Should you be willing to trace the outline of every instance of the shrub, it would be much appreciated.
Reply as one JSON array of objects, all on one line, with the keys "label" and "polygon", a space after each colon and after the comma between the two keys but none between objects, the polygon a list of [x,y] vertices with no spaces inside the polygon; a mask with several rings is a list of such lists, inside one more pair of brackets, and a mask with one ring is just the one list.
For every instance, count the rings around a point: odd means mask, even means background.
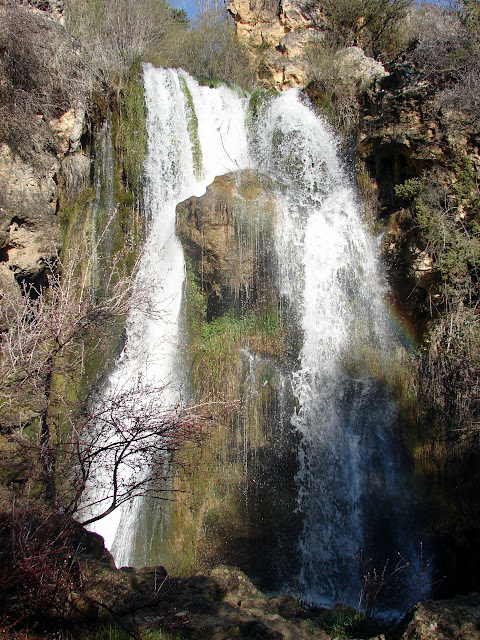
[{"label": "shrub", "polygon": [[478,2],[464,0],[457,5],[452,7],[433,7],[423,12],[423,20],[418,27],[417,42],[414,52],[414,59],[432,81],[436,82],[441,89],[436,100],[437,108],[458,108],[469,117],[470,123],[477,127],[480,117],[480,98],[478,94],[478,86],[480,82],[480,14]]},{"label": "shrub", "polygon": [[311,80],[306,91],[311,98],[315,106],[322,111],[337,129],[349,133],[358,120],[359,112],[359,104],[358,100],[359,88],[353,80],[349,81],[346,77],[342,67],[335,55],[336,49],[329,47],[320,47],[312,46],[307,49],[307,62],[309,69],[308,76]]},{"label": "shrub", "polygon": [[26,160],[31,160],[46,147],[50,139],[48,121],[62,114],[84,98],[90,87],[90,71],[80,54],[78,45],[62,26],[39,12],[32,11],[19,2],[11,1],[0,6],[0,142],[5,142]]},{"label": "shrub", "polygon": [[466,156],[460,156],[451,171],[436,169],[426,173],[420,178],[413,178],[395,188],[396,196],[412,202],[412,213],[426,251],[431,259],[433,269],[437,277],[438,286],[431,292],[431,304],[435,306],[437,313],[454,310],[460,304],[470,305],[477,299],[479,292],[479,274],[477,266],[480,260],[480,229],[479,225],[480,199],[471,162]]},{"label": "shrub", "polygon": [[78,568],[75,557],[76,546],[75,542],[80,529],[73,521],[31,503],[19,503],[13,501],[10,511],[0,512],[0,599],[2,603],[2,612],[3,624],[8,623],[44,620],[49,617],[62,617],[68,613],[72,603],[72,594],[79,581]]},{"label": "shrub", "polygon": [[[320,8],[327,19],[328,36],[331,44],[334,48],[341,48],[354,45],[362,47],[368,55],[378,56],[385,55],[390,58],[397,50],[402,38],[401,32],[408,9],[411,4],[411,0],[321,0]],[[313,16],[318,9],[318,3],[312,1],[307,4],[306,11]]]},{"label": "shrub", "polygon": [[480,416],[480,327],[477,311],[460,304],[455,310],[441,318],[435,325],[429,337],[428,349],[420,364],[419,388],[421,401],[435,421],[437,428],[437,435],[442,439],[459,439],[467,435],[476,436],[472,442],[478,443]]},{"label": "shrub", "polygon": [[134,70],[138,71],[139,63],[160,48],[165,35],[173,23],[179,19],[164,0],[117,0],[110,2],[103,0],[71,0],[68,6],[67,17],[67,27],[80,41],[93,67],[101,80],[122,86]]},{"label": "shrub", "polygon": [[247,89],[253,88],[255,81],[255,74],[245,47],[237,40],[233,21],[222,9],[212,9],[201,12],[192,28],[173,28],[166,37],[163,44],[163,52],[157,60],[164,66],[179,66],[195,76],[209,80],[215,79],[239,85]]}]

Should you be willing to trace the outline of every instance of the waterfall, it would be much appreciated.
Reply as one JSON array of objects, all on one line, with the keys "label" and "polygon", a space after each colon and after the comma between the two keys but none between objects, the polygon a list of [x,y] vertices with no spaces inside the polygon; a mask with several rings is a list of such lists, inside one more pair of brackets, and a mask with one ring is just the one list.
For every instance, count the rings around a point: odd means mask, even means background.
[{"label": "waterfall", "polygon": [[[144,78],[147,112],[148,149],[145,167],[146,193],[145,202],[149,225],[148,239],[144,248],[136,281],[137,293],[143,299],[140,308],[131,312],[126,325],[126,346],[108,381],[102,397],[114,397],[131,389],[138,399],[138,388],[163,387],[160,410],[180,405],[182,398],[180,363],[181,343],[178,332],[178,325],[184,276],[184,263],[182,247],[175,234],[175,205],[190,195],[201,195],[217,175],[245,166],[247,162],[247,145],[245,127],[247,100],[226,87],[215,90],[201,86],[184,72],[160,69],[145,65]],[[128,564],[142,565],[146,552],[136,549],[134,532],[141,526],[139,522],[143,501],[140,496],[92,525],[91,529],[101,534],[119,566]],[[93,486],[87,489],[87,495],[95,494],[96,505],[89,516],[102,510],[102,491],[107,495],[110,478],[97,469]],[[123,468],[122,473],[128,475],[128,468]]]},{"label": "waterfall", "polygon": [[400,553],[411,562],[418,561],[419,548],[413,545],[412,494],[405,479],[405,460],[402,453],[398,411],[392,395],[369,371],[368,358],[384,358],[393,354],[399,343],[392,329],[384,303],[385,289],[376,259],[377,249],[364,224],[353,186],[339,159],[335,136],[301,99],[299,92],[292,90],[272,101],[254,132],[257,161],[262,170],[275,177],[280,186],[278,196],[283,203],[283,219],[278,223],[276,238],[280,290],[295,311],[304,335],[298,368],[292,372],[292,384],[298,407],[291,421],[300,434],[298,485],[298,509],[304,521],[298,547],[300,569],[297,582],[303,597],[310,601],[328,603],[339,601],[354,603],[363,585],[354,559],[362,550],[377,563],[377,571]]},{"label": "waterfall", "polygon": [[[302,334],[303,342],[293,371],[279,373],[284,394],[288,377],[297,407],[290,419],[298,435],[297,507],[302,529],[289,546],[289,553],[296,556],[297,573],[287,585],[312,602],[355,601],[362,585],[353,559],[362,549],[382,562],[399,551],[409,560],[415,559],[411,497],[399,433],[398,410],[391,394],[369,369],[369,358],[387,357],[398,347],[398,339],[391,328],[384,302],[385,286],[380,274],[375,243],[366,230],[352,183],[340,160],[334,133],[305,103],[297,89],[266,100],[255,114],[247,114],[248,98],[224,86],[214,89],[203,87],[182,71],[156,69],[146,64],[144,72],[147,111],[148,149],[145,170],[149,234],[138,273],[138,289],[147,292],[150,313],[136,310],[128,319],[126,347],[107,384],[111,390],[149,381],[169,385],[163,402],[172,407],[181,402],[181,340],[178,328],[184,273],[183,249],[175,235],[175,204],[192,195],[201,195],[217,175],[245,167],[255,168],[275,180],[277,198],[282,210],[275,233],[276,265],[279,291]],[[143,500],[138,499],[95,524],[119,564],[142,564],[147,556],[133,543]],[[254,358],[244,350],[244,359],[254,369]],[[246,448],[243,465],[247,466]]]}]

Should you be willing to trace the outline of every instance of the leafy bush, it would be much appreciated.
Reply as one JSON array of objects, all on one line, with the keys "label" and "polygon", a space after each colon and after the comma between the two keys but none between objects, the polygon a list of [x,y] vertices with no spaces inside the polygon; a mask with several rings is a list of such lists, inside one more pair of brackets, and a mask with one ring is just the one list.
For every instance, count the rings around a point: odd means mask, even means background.
[{"label": "leafy bush", "polygon": [[466,156],[460,156],[452,171],[437,169],[425,173],[421,178],[413,178],[395,187],[396,196],[411,202],[413,220],[421,234],[425,249],[432,262],[433,271],[437,276],[438,286],[431,293],[431,303],[438,313],[445,311],[451,312],[460,304],[471,305],[479,298],[479,272],[477,266],[480,260],[480,195],[471,163]]},{"label": "leafy bush", "polygon": [[338,130],[349,132],[358,121],[359,111],[359,104],[358,100],[359,88],[355,82],[346,80],[344,69],[335,55],[337,51],[331,47],[320,47],[312,46],[307,49],[307,62],[309,69],[308,76],[311,80],[306,91],[311,98],[316,107],[322,111]]}]

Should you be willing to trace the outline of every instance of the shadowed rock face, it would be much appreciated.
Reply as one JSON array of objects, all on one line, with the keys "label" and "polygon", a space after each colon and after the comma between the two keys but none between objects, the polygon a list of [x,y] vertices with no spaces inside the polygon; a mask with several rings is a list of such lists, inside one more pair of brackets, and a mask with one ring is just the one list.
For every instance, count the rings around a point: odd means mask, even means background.
[{"label": "shadowed rock face", "polygon": [[[269,589],[276,588],[288,578],[279,559],[295,537],[298,524],[295,508],[296,489],[294,479],[297,468],[297,445],[289,418],[293,412],[291,393],[283,372],[287,359],[296,356],[295,329],[286,326],[290,319],[287,301],[280,302],[277,280],[277,259],[275,249],[275,227],[281,211],[274,192],[275,182],[251,170],[243,170],[217,177],[201,198],[193,197],[177,205],[176,227],[188,261],[206,305],[206,313],[198,322],[202,327],[191,329],[190,342],[191,380],[198,398],[212,400],[229,398],[239,406],[213,431],[196,456],[195,477],[184,477],[182,486],[185,498],[172,506],[172,522],[182,523],[174,528],[177,562],[184,550],[192,547],[203,565],[210,566],[221,561],[237,565],[258,583]],[[186,295],[187,317],[193,313]]]},{"label": "shadowed rock face", "polygon": [[272,234],[279,209],[273,193],[273,182],[268,178],[250,170],[244,170],[217,177],[201,198],[193,197],[177,205],[177,232],[184,246],[187,258],[191,260],[200,279],[201,287],[207,297],[207,313],[209,317],[236,301],[247,301],[250,307],[260,299],[271,298],[275,291],[272,281],[273,240]]},{"label": "shadowed rock face", "polygon": [[0,148],[0,262],[3,268],[4,279],[2,283],[12,295],[18,295],[18,289],[15,284],[15,279],[19,282],[36,283],[45,267],[45,259],[53,257],[60,246],[60,232],[59,223],[54,211],[56,188],[54,177],[59,168],[59,162],[52,157],[50,170],[40,177],[34,172],[33,168],[15,155],[7,145],[3,144]]}]

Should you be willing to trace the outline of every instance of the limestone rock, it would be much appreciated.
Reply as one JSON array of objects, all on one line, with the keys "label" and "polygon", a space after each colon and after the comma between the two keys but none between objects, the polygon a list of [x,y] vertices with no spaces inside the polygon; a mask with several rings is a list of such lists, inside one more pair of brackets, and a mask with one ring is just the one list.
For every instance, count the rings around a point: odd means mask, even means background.
[{"label": "limestone rock", "polygon": [[305,59],[305,51],[307,47],[317,45],[323,40],[324,36],[322,29],[326,23],[319,7],[303,0],[279,0],[278,3],[269,4],[258,1],[250,2],[246,0],[230,0],[228,10],[234,18],[238,37],[250,50],[252,56],[259,64],[259,79],[266,88],[274,88],[280,90],[295,87],[303,87],[308,82]]},{"label": "limestone rock", "polygon": [[[296,87],[305,87],[311,79],[309,75],[309,50],[322,45],[328,25],[320,6],[304,0],[280,0],[274,4],[241,0],[230,0],[227,8],[234,18],[238,37],[250,50],[259,67],[259,78],[264,87],[280,90]],[[366,56],[359,47],[351,47],[337,53],[338,63],[344,71],[346,83],[356,83],[364,88],[388,74],[381,63]]]},{"label": "limestone rock", "polygon": [[[262,276],[266,271],[265,262],[271,259],[273,250],[271,245],[272,233],[279,210],[273,192],[272,180],[250,170],[244,170],[217,177],[201,198],[193,197],[177,205],[177,233],[181,239],[188,257],[193,261],[197,273],[201,275],[201,287],[212,303],[228,298],[237,299],[250,293],[254,284],[264,282],[264,294],[268,295],[268,287]],[[260,242],[264,250],[258,250]]]},{"label": "limestone rock", "polygon": [[40,277],[45,267],[45,259],[54,257],[60,245],[60,233],[59,224],[52,207],[56,193],[56,185],[53,177],[60,165],[53,158],[49,170],[41,177],[37,176],[33,168],[16,156],[6,144],[1,144],[0,149],[0,261],[14,274],[17,281],[35,281]]},{"label": "limestone rock", "polygon": [[49,121],[49,127],[53,135],[55,147],[58,156],[62,157],[69,152],[73,152],[78,149],[82,132],[85,112],[83,107],[79,105],[75,108],[70,109],[59,117]]},{"label": "limestone rock", "polygon": [[412,619],[403,635],[401,640],[459,640],[468,638],[468,640],[480,640],[480,594],[475,593],[467,596],[459,596],[450,600],[425,602],[417,605],[414,609]]},{"label": "limestone rock", "polygon": [[352,46],[337,52],[335,56],[338,62],[341,77],[344,78],[346,83],[355,83],[365,90],[374,82],[379,81],[389,75],[382,63],[367,56],[360,47]]}]

